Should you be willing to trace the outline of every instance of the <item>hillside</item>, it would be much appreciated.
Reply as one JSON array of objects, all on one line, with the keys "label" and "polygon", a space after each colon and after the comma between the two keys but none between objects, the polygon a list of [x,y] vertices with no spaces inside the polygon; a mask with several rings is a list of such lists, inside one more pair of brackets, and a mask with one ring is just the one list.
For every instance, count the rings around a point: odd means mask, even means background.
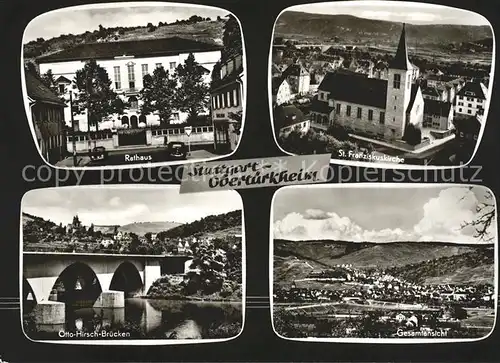
[{"label": "hillside", "polygon": [[472,283],[476,284],[489,283],[493,283],[494,271],[494,247],[483,247],[463,254],[443,257],[436,259],[389,269],[387,272],[393,275],[398,276],[406,280],[422,284]]},{"label": "hillside", "polygon": [[492,246],[488,245],[462,245],[448,243],[430,242],[419,243],[413,242],[397,242],[380,244],[372,243],[359,243],[339,241],[298,241],[274,240],[274,267],[275,283],[280,284],[286,284],[295,279],[305,278],[312,270],[332,267],[338,264],[351,264],[357,268],[374,268],[387,269],[404,278],[414,279],[419,282],[434,283],[441,281],[472,281],[491,280],[491,272],[493,268]]},{"label": "hillside", "polygon": [[22,224],[24,228],[27,224],[30,224],[32,223],[40,226],[40,228],[47,228],[47,229],[58,226],[55,223],[49,220],[46,220],[40,217],[36,216],[23,212],[22,213]]},{"label": "hillside", "polygon": [[[315,14],[300,12],[289,11],[282,14],[277,21],[275,29],[275,36],[298,40],[310,38],[318,40],[335,40],[339,42],[354,42],[375,44],[374,43],[384,43],[397,44],[401,31],[401,24],[394,22],[361,18],[349,15],[337,15]],[[489,26],[473,26],[440,24],[422,25],[406,24],[407,37],[411,46],[417,43],[423,45],[471,42],[493,36]]]},{"label": "hillside", "polygon": [[158,233],[158,239],[175,238],[183,238],[192,236],[203,237],[213,234],[221,233],[223,230],[238,231],[236,234],[241,234],[242,230],[242,214],[240,210],[236,210],[228,213],[217,215],[212,215],[193,222],[181,225],[168,230]]},{"label": "hillside", "polygon": [[174,36],[213,44],[222,45],[222,36],[225,19],[215,20],[199,19],[191,20],[187,19],[176,23],[166,24],[162,23],[158,25],[134,27],[124,27],[104,28],[79,34],[64,34],[60,36],[49,39],[40,38],[34,41],[31,41],[23,45],[24,58],[25,62],[36,60],[37,57],[57,52],[61,50],[81,44],[99,42],[109,42],[169,38]]}]

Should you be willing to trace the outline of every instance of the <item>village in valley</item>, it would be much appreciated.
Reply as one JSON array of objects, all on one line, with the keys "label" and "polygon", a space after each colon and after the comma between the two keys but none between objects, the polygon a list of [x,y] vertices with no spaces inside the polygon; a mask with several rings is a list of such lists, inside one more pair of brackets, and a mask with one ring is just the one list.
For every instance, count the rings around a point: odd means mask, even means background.
[{"label": "village in valley", "polygon": [[[332,158],[365,162],[418,164],[423,165],[458,165],[467,163],[473,155],[482,126],[486,119],[485,108],[488,102],[488,87],[491,75],[492,39],[483,29],[469,32],[485,38],[464,42],[452,42],[444,38],[439,42],[419,44],[423,25],[408,24],[365,19],[345,15],[325,15],[297,12],[285,12],[279,18],[275,29],[270,74],[275,133],[279,144],[285,151],[296,154],[331,153]],[[378,34],[371,29],[377,26],[388,30],[386,39],[368,41],[369,34]],[[321,35],[299,34],[294,25],[301,26],[311,21],[311,34],[318,27]],[[335,25],[331,27],[345,33],[328,33],[328,22]],[[348,34],[359,23],[360,28],[354,36]]]}]

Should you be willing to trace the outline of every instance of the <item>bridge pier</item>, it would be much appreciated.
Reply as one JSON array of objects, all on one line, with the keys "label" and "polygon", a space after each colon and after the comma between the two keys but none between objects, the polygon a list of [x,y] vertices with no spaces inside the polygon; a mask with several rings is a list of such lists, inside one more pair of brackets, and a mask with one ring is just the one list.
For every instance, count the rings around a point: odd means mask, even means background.
[{"label": "bridge pier", "polygon": [[65,304],[61,302],[49,301],[41,301],[34,307],[33,312],[36,326],[38,331],[50,332],[59,331],[65,324]]},{"label": "bridge pier", "polygon": [[105,290],[107,291],[102,291],[100,295],[94,304],[94,308],[125,308],[125,293],[122,291]]}]

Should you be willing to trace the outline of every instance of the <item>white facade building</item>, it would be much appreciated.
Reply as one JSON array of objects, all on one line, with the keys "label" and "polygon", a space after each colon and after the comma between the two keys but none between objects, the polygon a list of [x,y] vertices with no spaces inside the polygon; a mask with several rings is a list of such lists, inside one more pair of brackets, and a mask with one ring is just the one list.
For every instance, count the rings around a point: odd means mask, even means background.
[{"label": "white facade building", "polygon": [[458,92],[456,96],[455,111],[456,115],[474,116],[478,114],[482,114],[484,110],[485,105],[486,101],[486,96],[488,91],[486,87],[483,83],[479,82],[467,82],[463,88]]}]

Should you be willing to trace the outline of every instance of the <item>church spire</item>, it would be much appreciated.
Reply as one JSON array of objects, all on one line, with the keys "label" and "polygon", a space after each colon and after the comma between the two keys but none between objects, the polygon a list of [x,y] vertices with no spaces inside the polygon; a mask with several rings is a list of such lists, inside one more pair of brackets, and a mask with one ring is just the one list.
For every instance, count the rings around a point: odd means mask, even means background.
[{"label": "church spire", "polygon": [[403,26],[396,54],[392,60],[389,65],[390,68],[402,70],[408,70],[412,68],[408,58],[405,29],[405,25],[403,22]]}]

